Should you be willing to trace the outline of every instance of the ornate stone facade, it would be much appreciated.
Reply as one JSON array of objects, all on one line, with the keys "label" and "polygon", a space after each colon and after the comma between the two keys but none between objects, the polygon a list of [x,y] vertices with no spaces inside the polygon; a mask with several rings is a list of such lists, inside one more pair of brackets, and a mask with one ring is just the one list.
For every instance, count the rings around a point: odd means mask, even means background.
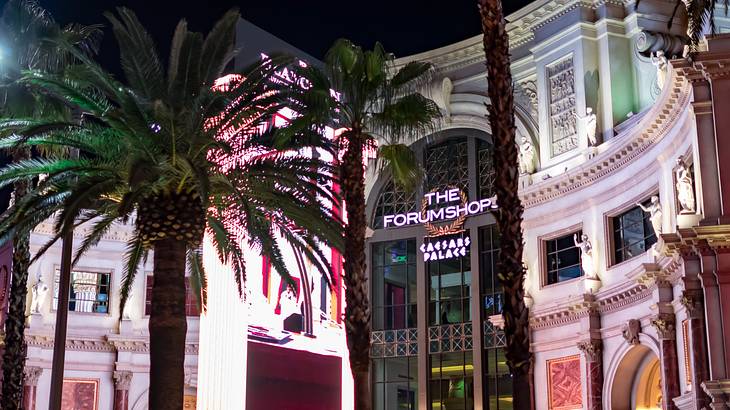
[{"label": "ornate stone facade", "polygon": [[550,128],[552,140],[551,147],[552,156],[557,156],[572,151],[578,147],[576,108],[575,78],[573,60],[572,56],[547,67],[547,76],[550,90],[549,99]]}]

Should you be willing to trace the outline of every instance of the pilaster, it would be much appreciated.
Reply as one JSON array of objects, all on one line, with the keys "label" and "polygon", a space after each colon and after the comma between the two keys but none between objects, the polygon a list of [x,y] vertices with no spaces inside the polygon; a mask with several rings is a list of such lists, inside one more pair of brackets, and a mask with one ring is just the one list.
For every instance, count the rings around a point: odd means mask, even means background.
[{"label": "pilaster", "polygon": [[37,383],[43,371],[42,367],[34,366],[26,366],[24,370],[23,404],[23,410],[36,410]]},{"label": "pilaster", "polygon": [[131,371],[114,371],[113,375],[114,385],[114,410],[128,410],[129,404],[129,390],[133,374]]}]

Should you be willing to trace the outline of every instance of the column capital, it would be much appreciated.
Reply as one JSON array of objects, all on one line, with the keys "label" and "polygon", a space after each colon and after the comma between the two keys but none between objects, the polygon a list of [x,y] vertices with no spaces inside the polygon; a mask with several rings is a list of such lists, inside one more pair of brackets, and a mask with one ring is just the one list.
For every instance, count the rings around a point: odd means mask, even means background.
[{"label": "column capital", "polygon": [[131,371],[113,371],[113,378],[115,386],[115,390],[128,391],[130,387],[131,381],[133,374]]},{"label": "column capital", "polygon": [[43,371],[42,367],[36,366],[25,366],[24,371],[24,386],[37,386],[38,381]]},{"label": "column capital", "polygon": [[667,340],[676,338],[675,323],[675,319],[673,314],[659,314],[651,320],[651,324],[655,328],[660,339]]},{"label": "column capital", "polygon": [[680,302],[685,308],[687,312],[688,318],[696,318],[702,314],[703,300],[702,294],[701,290],[684,290],[681,297]]},{"label": "column capital", "polygon": [[602,360],[602,341],[599,339],[590,339],[588,340],[582,341],[577,344],[578,349],[585,354],[587,361],[594,362]]}]

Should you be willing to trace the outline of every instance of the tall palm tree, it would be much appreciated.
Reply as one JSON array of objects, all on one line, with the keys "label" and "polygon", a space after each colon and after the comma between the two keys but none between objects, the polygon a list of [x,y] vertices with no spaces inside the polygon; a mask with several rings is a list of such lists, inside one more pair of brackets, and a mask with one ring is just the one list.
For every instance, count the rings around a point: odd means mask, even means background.
[{"label": "tall palm tree", "polygon": [[[691,50],[695,50],[704,33],[704,29],[709,24],[710,31],[714,34],[716,30],[714,19],[715,11],[718,5],[724,6],[726,13],[730,4],[730,0],[675,0],[675,6],[671,16],[667,24],[669,28],[673,23],[673,19],[679,7],[685,6],[687,12],[688,22],[688,28],[687,32],[689,39],[689,45]],[[639,8],[640,0],[636,0],[635,7]]]},{"label": "tall palm tree", "polygon": [[377,147],[378,164],[391,173],[395,181],[402,186],[412,186],[419,179],[420,173],[414,154],[404,142],[406,138],[415,137],[428,131],[440,115],[435,103],[417,92],[417,88],[426,80],[431,65],[423,62],[410,62],[396,71],[394,56],[384,50],[378,42],[373,50],[365,51],[347,40],[339,39],[328,51],[323,69],[311,66],[301,69],[302,75],[309,80],[307,88],[291,90],[296,95],[290,99],[299,103],[291,108],[301,114],[278,138],[286,140],[296,133],[309,130],[309,124],[325,124],[345,130],[338,139],[341,158],[338,163],[340,183],[346,211],[344,259],[345,307],[345,322],[350,364],[355,384],[355,409],[360,410],[371,410],[370,375],[370,312],[366,273],[365,246],[365,233],[367,225],[364,174],[364,151]]},{"label": "tall palm tree", "polygon": [[[41,98],[31,93],[26,84],[18,82],[22,70],[40,70],[48,72],[59,72],[74,59],[71,54],[57,48],[50,40],[62,39],[85,53],[96,53],[101,33],[98,26],[68,25],[62,28],[35,0],[12,0],[6,3],[0,18],[0,42],[3,54],[0,63],[0,115],[8,117],[25,117],[34,118],[54,115],[62,118],[69,115],[69,110],[52,103],[48,98]],[[23,376],[26,352],[24,334],[28,272],[30,258],[29,245],[29,231],[19,232],[13,237],[13,259],[9,309],[5,324],[3,362],[3,387],[0,401],[6,409],[20,408],[22,400]],[[30,158],[31,152],[26,146],[10,149],[12,160],[18,162]],[[13,187],[13,195],[16,200],[25,197],[29,188],[29,181],[23,180],[15,183]]]},{"label": "tall palm tree", "polygon": [[493,159],[496,176],[494,185],[499,206],[496,217],[500,234],[500,249],[498,261],[499,279],[504,289],[505,302],[502,313],[505,321],[504,331],[507,339],[505,354],[512,375],[514,409],[530,409],[532,405],[530,336],[528,310],[524,301],[524,285],[525,271],[522,259],[524,239],[522,230],[523,208],[518,192],[518,164],[515,134],[515,119],[513,87],[510,64],[509,43],[502,7],[501,0],[478,0],[484,37],[483,41],[486,57],[489,104],[488,114],[494,141]]},{"label": "tall palm tree", "polygon": [[235,27],[240,15],[235,9],[223,15],[207,36],[189,31],[184,20],[177,25],[166,70],[147,31],[130,10],[119,8],[116,15],[107,14],[119,45],[126,84],[116,80],[83,54],[69,48],[82,63],[67,68],[61,76],[32,71],[23,80],[42,93],[53,95],[83,111],[82,124],[16,118],[0,127],[0,147],[63,147],[79,149],[79,158],[50,157],[15,162],[0,170],[0,186],[45,174],[49,175],[0,220],[0,235],[8,235],[55,214],[55,236],[38,254],[75,226],[88,222],[91,228],[74,256],[74,263],[119,221],[135,220],[135,234],[128,244],[120,301],[122,312],[140,262],[153,250],[154,274],[150,320],[150,409],[182,409],[186,327],[184,279],[187,267],[202,286],[207,282],[198,250],[206,228],[221,260],[232,265],[241,292],[246,260],[241,240],[268,257],[275,269],[291,282],[276,237],[282,237],[324,273],[328,273],[325,256],[319,249],[320,242],[341,247],[341,224],[324,205],[334,199],[323,183],[333,170],[305,153],[303,148],[320,147],[318,138],[306,144],[294,139],[273,148],[271,139],[257,131],[283,106],[282,94],[273,76],[287,61],[269,60],[222,86],[217,81],[234,55]]}]

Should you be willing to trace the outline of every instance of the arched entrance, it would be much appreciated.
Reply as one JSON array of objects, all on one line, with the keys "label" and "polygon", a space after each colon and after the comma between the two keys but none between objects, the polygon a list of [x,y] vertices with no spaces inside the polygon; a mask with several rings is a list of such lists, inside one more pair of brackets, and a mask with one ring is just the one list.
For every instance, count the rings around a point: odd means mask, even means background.
[{"label": "arched entrance", "polygon": [[645,345],[637,345],[632,347],[626,352],[616,368],[610,392],[611,400],[610,406],[614,410],[650,410],[661,409],[661,367],[657,354]]}]

